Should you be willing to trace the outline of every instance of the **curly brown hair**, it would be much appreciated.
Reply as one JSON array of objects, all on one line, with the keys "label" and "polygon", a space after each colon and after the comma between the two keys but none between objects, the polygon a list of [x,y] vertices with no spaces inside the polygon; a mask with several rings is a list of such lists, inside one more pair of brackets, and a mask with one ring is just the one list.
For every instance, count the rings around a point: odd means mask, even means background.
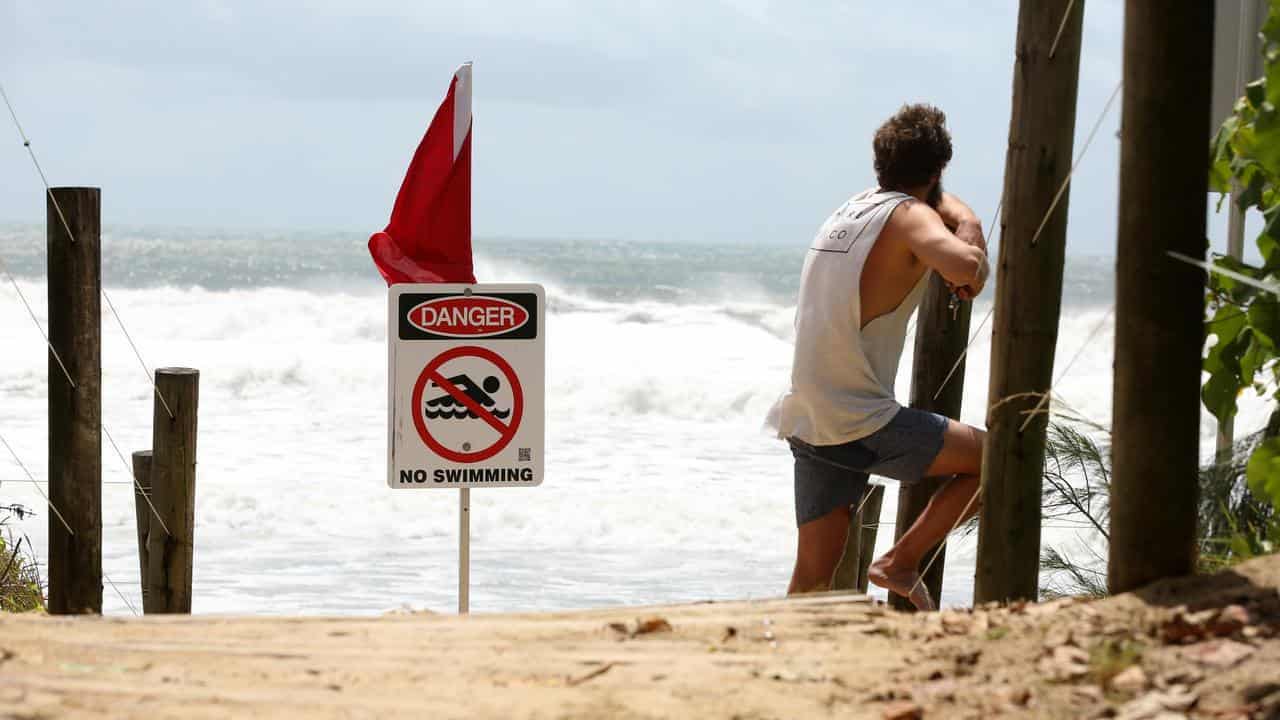
[{"label": "curly brown hair", "polygon": [[903,107],[876,130],[873,142],[877,180],[882,189],[903,191],[925,185],[944,169],[952,157],[952,145],[944,113],[936,107],[926,104],[910,104]]}]

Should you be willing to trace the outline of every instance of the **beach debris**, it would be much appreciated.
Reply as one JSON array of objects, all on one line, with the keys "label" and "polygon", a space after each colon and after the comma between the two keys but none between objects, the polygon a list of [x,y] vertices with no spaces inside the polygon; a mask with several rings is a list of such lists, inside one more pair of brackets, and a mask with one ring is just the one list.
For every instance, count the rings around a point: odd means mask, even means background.
[{"label": "beach debris", "polygon": [[1032,692],[1028,687],[1004,688],[996,694],[1008,704],[1017,707],[1027,707],[1030,703],[1032,699]]},{"label": "beach debris", "polygon": [[911,701],[895,701],[886,707],[882,714],[883,720],[921,720],[924,716],[924,712],[923,707],[916,703]]},{"label": "beach debris", "polygon": [[1254,654],[1255,648],[1247,644],[1228,639],[1217,639],[1190,647],[1185,652],[1190,658],[1204,665],[1221,669],[1233,667]]},{"label": "beach debris", "polygon": [[877,690],[868,697],[868,701],[875,702],[886,702],[898,700],[912,700],[914,697],[913,691],[905,685],[894,685]]},{"label": "beach debris", "polygon": [[1044,645],[1047,649],[1051,650],[1058,647],[1070,645],[1075,645],[1074,638],[1074,633],[1070,627],[1061,625],[1056,625],[1051,627],[1045,637]]},{"label": "beach debris", "polygon": [[566,685],[572,687],[580,685],[606,673],[614,667],[616,663],[612,662],[608,662],[583,675],[570,678],[566,681]]},{"label": "beach debris", "polygon": [[1155,686],[1161,689],[1166,689],[1171,686],[1180,685],[1188,686],[1197,684],[1204,679],[1204,673],[1193,667],[1187,667],[1173,670],[1157,677],[1155,681]]},{"label": "beach debris", "polygon": [[1184,605],[1174,608],[1166,618],[1159,624],[1158,633],[1162,641],[1168,644],[1192,643],[1206,638],[1235,636],[1251,625],[1253,619],[1249,611],[1241,605],[1233,604],[1219,609],[1210,609],[1194,612],[1188,611]]},{"label": "beach debris", "polygon": [[1113,689],[1119,692],[1135,695],[1147,690],[1149,683],[1148,677],[1140,665],[1133,665],[1118,673],[1111,679],[1110,684]]},{"label": "beach debris", "polygon": [[611,622],[606,625],[607,629],[619,634],[625,639],[635,638],[639,636],[658,633],[671,632],[674,628],[665,618],[655,616],[647,618],[637,618],[633,623]]},{"label": "beach debris", "polygon": [[665,618],[654,616],[643,620],[637,619],[635,628],[632,632],[632,637],[649,634],[667,632],[671,632],[674,628]]},{"label": "beach debris", "polygon": [[722,643],[732,639],[736,638],[738,634],[737,628],[733,626],[727,626],[721,640]]},{"label": "beach debris", "polygon": [[1193,707],[1198,701],[1198,694],[1184,688],[1171,688],[1164,691],[1152,691],[1121,706],[1116,716],[1117,720],[1164,720],[1168,718],[1183,718],[1185,712]]},{"label": "beach debris", "polygon": [[975,648],[967,648],[956,653],[953,657],[955,664],[958,668],[967,668],[976,665],[982,654],[982,650]]},{"label": "beach debris", "polygon": [[1068,681],[1082,677],[1089,672],[1089,655],[1082,649],[1067,645],[1062,645],[1053,648],[1048,655],[1041,658],[1037,666],[1039,671],[1051,680],[1058,681]]},{"label": "beach debris", "polygon": [[756,669],[751,671],[751,676],[758,679],[762,678],[779,682],[802,683],[825,683],[832,679],[828,676],[793,670],[788,668],[784,668],[776,670],[762,670]]}]

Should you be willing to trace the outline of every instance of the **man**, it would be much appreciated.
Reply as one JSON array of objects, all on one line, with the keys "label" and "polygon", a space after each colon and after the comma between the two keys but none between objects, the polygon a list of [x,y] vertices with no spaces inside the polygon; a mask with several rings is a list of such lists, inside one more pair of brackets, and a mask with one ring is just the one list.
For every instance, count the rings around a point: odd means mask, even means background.
[{"label": "man", "polygon": [[918,567],[926,551],[946,536],[964,514],[975,512],[984,432],[938,415],[901,406],[895,399],[894,385],[910,315],[917,308],[931,271],[940,274],[959,299],[971,299],[983,290],[989,271],[981,224],[968,206],[941,190],[941,173],[953,155],[944,113],[929,105],[906,105],[878,129],[873,140],[878,187],[854,196],[827,219],[814,239],[803,268],[795,322],[796,339],[791,388],[771,409],[768,424],[790,443],[795,462],[795,492],[798,533],[797,560],[788,593],[827,590],[847,537],[852,507],[862,498],[870,473],[911,484],[925,477],[951,476],[895,546],[868,570],[871,582],[907,597],[921,610],[937,607],[919,579]]}]

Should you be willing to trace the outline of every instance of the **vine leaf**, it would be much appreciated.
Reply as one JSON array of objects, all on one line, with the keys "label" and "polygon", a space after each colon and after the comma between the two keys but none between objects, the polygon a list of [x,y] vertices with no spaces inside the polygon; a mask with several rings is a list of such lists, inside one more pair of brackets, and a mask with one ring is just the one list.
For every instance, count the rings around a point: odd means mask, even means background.
[{"label": "vine leaf", "polygon": [[1250,457],[1247,465],[1246,474],[1250,489],[1256,496],[1269,498],[1275,506],[1280,506],[1280,437],[1268,439],[1259,445]]}]

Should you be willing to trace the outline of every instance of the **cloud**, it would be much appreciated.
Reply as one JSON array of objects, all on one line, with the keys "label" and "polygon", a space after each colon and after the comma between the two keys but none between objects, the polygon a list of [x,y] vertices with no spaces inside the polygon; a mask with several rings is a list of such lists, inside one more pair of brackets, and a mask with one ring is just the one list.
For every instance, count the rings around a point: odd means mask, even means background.
[{"label": "cloud", "polygon": [[[383,221],[410,154],[458,62],[476,61],[475,225],[479,233],[802,242],[830,208],[871,181],[869,135],[902,102],[928,100],[946,109],[957,143],[948,182],[988,215],[999,196],[1006,138],[1017,8],[1004,0],[899,4],[741,0],[622,2],[471,0],[466,2],[194,1],[184,2],[46,3],[20,0],[0,5],[14,20],[0,28],[4,77],[55,181],[101,183],[110,217],[135,222],[366,228]],[[1119,62],[1117,6],[1098,0],[1087,14],[1079,125],[1087,126],[1086,108],[1101,106]],[[1078,177],[1071,206],[1091,208],[1081,221],[1096,237],[1112,236],[1113,197],[1102,190],[1115,170],[1102,139]],[[40,217],[39,193],[31,191],[29,164],[13,147],[0,145],[0,217]]]}]

